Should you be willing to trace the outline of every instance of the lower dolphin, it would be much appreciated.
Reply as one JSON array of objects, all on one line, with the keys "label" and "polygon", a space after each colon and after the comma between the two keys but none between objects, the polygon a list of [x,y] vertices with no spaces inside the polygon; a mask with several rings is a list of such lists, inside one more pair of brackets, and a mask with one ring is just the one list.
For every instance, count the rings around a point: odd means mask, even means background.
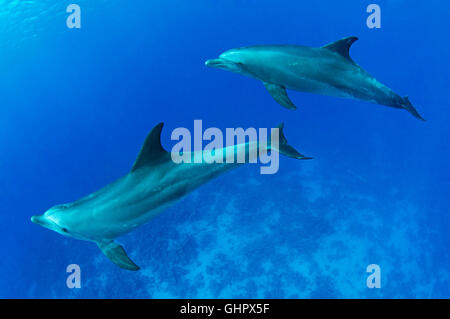
[{"label": "lower dolphin", "polygon": [[350,58],[349,51],[351,45],[359,38],[355,37],[348,37],[319,48],[303,46],[283,45],[265,45],[244,47],[229,50],[221,54],[219,58],[206,61],[207,66],[223,69],[260,80],[264,83],[265,87],[277,102],[288,109],[297,109],[287,94],[286,89],[331,96],[356,99],[406,110],[420,120],[424,120],[411,103],[408,97],[402,97],[386,86],[379,82]]},{"label": "lower dolphin", "polygon": [[[115,242],[114,239],[129,232],[153,218],[181,198],[208,181],[240,165],[236,163],[188,163],[174,164],[171,154],[162,147],[160,140],[163,122],[152,128],[132,168],[131,172],[104,188],[72,203],[54,206],[42,215],[32,217],[31,221],[65,236],[97,243],[102,252],[116,265],[127,270],[138,270],[139,268],[127,255],[123,247]],[[279,137],[279,144],[266,143],[266,149],[297,159],[310,159],[299,153],[288,144],[283,132],[282,124],[278,129]],[[215,151],[228,154],[227,150],[231,147],[235,150],[236,155],[243,154],[247,157],[256,153],[251,151],[259,147],[258,142],[249,142],[225,148]],[[191,158],[203,157],[205,152],[197,151],[190,153]]]}]

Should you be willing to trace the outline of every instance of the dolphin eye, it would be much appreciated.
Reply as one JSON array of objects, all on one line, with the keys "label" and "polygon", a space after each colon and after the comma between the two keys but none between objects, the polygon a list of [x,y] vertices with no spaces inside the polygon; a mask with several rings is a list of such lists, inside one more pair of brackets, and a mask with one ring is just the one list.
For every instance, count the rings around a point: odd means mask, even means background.
[{"label": "dolphin eye", "polygon": [[65,233],[69,233],[67,229],[66,228],[62,228],[62,231]]}]

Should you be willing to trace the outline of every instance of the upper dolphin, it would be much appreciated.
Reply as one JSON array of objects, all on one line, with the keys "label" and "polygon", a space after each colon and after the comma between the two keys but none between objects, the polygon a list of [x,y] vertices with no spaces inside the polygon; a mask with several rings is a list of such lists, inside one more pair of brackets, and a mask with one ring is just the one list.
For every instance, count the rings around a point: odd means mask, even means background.
[{"label": "upper dolphin", "polygon": [[392,90],[378,81],[354,62],[349,55],[350,46],[359,38],[355,37],[348,37],[318,48],[304,46],[282,45],[265,45],[244,47],[225,51],[219,58],[206,61],[206,65],[227,70],[261,80],[274,99],[283,106],[289,109],[297,109],[286,93],[286,89],[332,96],[363,100],[373,103],[404,109],[420,120],[424,120],[409,101],[408,97],[401,97]]},{"label": "upper dolphin", "polygon": [[[114,239],[130,231],[151,219],[175,202],[198,187],[221,174],[240,165],[236,163],[208,163],[204,161],[197,163],[184,163],[176,164],[172,159],[172,155],[162,147],[160,140],[163,122],[152,128],[130,172],[126,175],[104,188],[70,204],[54,206],[42,215],[32,217],[31,221],[65,236],[97,243],[102,252],[114,263],[122,268],[130,270],[140,269],[127,255],[123,247],[115,242]],[[298,159],[309,159],[299,153],[289,145],[283,134],[282,124],[279,128],[278,144],[266,143],[266,149],[278,152],[286,156]],[[230,147],[236,155],[255,156],[254,149],[260,147],[257,142],[250,142],[215,150],[227,156]],[[193,158],[204,158],[205,151],[196,151],[188,154]]]}]

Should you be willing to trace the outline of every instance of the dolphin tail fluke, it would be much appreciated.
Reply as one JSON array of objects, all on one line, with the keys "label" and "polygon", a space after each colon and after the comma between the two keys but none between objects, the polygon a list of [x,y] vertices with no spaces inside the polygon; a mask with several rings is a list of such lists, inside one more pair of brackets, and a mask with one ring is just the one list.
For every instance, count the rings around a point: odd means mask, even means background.
[{"label": "dolphin tail fluke", "polygon": [[410,101],[408,96],[405,96],[403,99],[403,103],[402,105],[404,109],[405,109],[415,117],[423,121],[426,121],[418,112],[414,107]]},{"label": "dolphin tail fluke", "polygon": [[[299,159],[303,160],[312,159],[312,157],[308,157],[303,155],[290,145],[289,145],[284,133],[283,128],[284,130],[284,123],[282,123],[277,126],[279,130],[279,144],[278,149],[274,149],[277,151],[281,154],[292,158]],[[273,133],[272,136],[273,138]]]},{"label": "dolphin tail fluke", "polygon": [[141,268],[135,264],[128,256],[125,250],[122,246],[118,244],[113,241],[105,241],[103,242],[97,242],[97,244],[100,249],[108,259],[121,268],[128,270],[136,271]]}]

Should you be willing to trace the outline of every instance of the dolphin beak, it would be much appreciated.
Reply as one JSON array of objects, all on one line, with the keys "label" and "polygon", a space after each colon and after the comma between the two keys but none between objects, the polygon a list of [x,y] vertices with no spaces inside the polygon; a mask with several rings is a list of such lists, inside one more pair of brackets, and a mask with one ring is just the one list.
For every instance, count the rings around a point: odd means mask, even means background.
[{"label": "dolphin beak", "polygon": [[42,225],[42,218],[43,220],[42,216],[32,216],[31,218],[31,222],[36,223],[34,224]]},{"label": "dolphin beak", "polygon": [[223,59],[219,58],[215,59],[211,59],[206,61],[205,64],[206,66],[220,68],[225,66],[226,64],[226,63]]},{"label": "dolphin beak", "polygon": [[248,72],[245,69],[243,64],[241,63],[237,63],[227,59],[228,58],[218,57],[220,58],[207,60],[205,63],[206,66],[225,70],[240,74],[247,74],[248,76]]},{"label": "dolphin beak", "polygon": [[52,222],[46,218],[42,215],[38,215],[40,216],[33,216],[31,217],[31,221],[36,224],[47,228],[51,228],[53,226],[53,222]]}]

